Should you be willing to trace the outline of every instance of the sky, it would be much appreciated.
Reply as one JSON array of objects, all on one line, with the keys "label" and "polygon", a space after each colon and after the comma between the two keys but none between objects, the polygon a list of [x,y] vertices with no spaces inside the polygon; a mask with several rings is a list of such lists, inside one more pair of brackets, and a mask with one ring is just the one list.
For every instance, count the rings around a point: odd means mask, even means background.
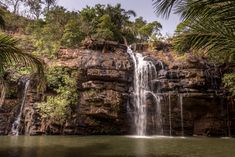
[{"label": "sky", "polygon": [[146,20],[149,22],[154,21],[158,21],[162,24],[163,28],[161,32],[164,36],[167,34],[172,36],[176,27],[180,22],[179,16],[177,15],[171,14],[171,16],[167,19],[165,19],[161,17],[157,17],[155,13],[154,14],[154,9],[152,5],[152,0],[58,0],[58,4],[62,6],[63,6],[69,10],[73,11],[80,10],[85,7],[88,6],[93,6],[97,4],[109,4],[114,5],[118,3],[121,3],[122,7],[127,10],[134,10],[137,14],[137,16],[142,16]]}]

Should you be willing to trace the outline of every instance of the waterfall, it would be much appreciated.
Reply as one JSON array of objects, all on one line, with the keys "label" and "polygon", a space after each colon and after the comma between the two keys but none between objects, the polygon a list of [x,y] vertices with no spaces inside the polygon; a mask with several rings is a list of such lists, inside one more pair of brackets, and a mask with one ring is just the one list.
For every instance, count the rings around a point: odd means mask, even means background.
[{"label": "waterfall", "polygon": [[4,102],[6,93],[6,89],[3,84],[1,88],[2,88],[0,99],[0,108],[1,108]]},{"label": "waterfall", "polygon": [[14,122],[12,125],[11,132],[12,135],[16,135],[17,137],[19,135],[19,131],[21,120],[24,107],[26,98],[27,97],[27,93],[30,82],[30,80],[28,79],[24,81],[24,88],[22,100],[20,105],[20,109],[19,113]]},{"label": "waterfall", "polygon": [[179,101],[181,113],[181,135],[184,136],[184,123],[183,110],[183,95],[181,94],[179,94]]},{"label": "waterfall", "polygon": [[157,77],[157,73],[155,65],[150,61],[146,60],[146,57],[139,53],[135,53],[129,48],[128,47],[127,53],[129,54],[133,61],[134,65],[134,92],[133,90],[134,98],[134,122],[136,130],[136,134],[140,136],[143,136],[147,134],[146,130],[147,126],[147,94],[151,94],[155,100],[157,119],[157,128],[160,128],[161,135],[163,133],[162,124],[161,111],[160,100],[160,96],[154,93],[153,92],[151,81],[155,78]]},{"label": "waterfall", "polygon": [[172,122],[171,119],[172,121],[171,108],[171,96],[169,91],[168,99],[169,111],[169,135],[172,136]]},{"label": "waterfall", "polygon": [[156,118],[157,122],[156,120],[157,124],[157,130],[158,128],[157,133],[157,134],[162,135],[164,134],[163,127],[163,123],[162,116],[161,107],[160,100],[161,100],[159,96],[157,95],[156,94],[157,100],[156,110],[157,109],[156,111],[157,115],[157,120]]},{"label": "waterfall", "polygon": [[156,126],[156,134],[161,135],[163,135],[163,124],[162,115],[161,106],[160,101],[161,103],[161,97],[157,94],[159,93],[154,94],[156,93],[150,91],[146,91],[146,94],[151,94],[153,97],[155,101],[156,109],[155,114],[156,114],[155,118],[156,116],[155,120]]}]

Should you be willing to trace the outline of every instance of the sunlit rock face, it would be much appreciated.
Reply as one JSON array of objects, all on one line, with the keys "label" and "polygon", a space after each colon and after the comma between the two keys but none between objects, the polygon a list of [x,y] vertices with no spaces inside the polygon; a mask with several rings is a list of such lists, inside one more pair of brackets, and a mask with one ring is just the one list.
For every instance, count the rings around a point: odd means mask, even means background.
[{"label": "sunlit rock face", "polygon": [[[104,51],[94,50],[70,50],[64,49],[59,52],[57,66],[64,66],[79,71],[79,76],[77,79],[77,86],[79,97],[76,108],[74,107],[67,118],[65,123],[61,124],[58,122],[43,118],[37,108],[36,103],[42,101],[43,95],[37,95],[34,82],[32,79],[27,94],[19,130],[19,134],[35,135],[49,134],[47,135],[113,135],[136,134],[135,116],[135,100],[136,98],[134,85],[135,67],[133,60],[124,47],[115,46],[111,49]],[[208,64],[206,60],[188,56],[187,60],[183,62],[177,62],[173,60],[166,54],[168,61],[163,61],[163,59],[159,59],[156,53],[147,53],[140,52],[146,61],[151,62],[151,68],[153,65],[156,73],[147,79],[150,92],[147,91],[144,102],[146,114],[144,122],[145,135],[161,135],[184,136],[202,135],[203,136],[226,136],[235,134],[235,107],[232,103],[227,101],[226,92],[221,86],[221,78],[224,68]],[[17,92],[7,96],[0,111],[0,135],[6,135],[10,134],[12,126],[19,110],[19,106],[22,97],[24,86],[17,82],[9,82],[9,86],[11,90]],[[46,96],[51,91],[46,91],[44,96]],[[51,62],[46,61],[48,65]]]},{"label": "sunlit rock face", "polygon": [[[192,136],[192,135],[215,136],[229,136],[231,129],[228,125],[231,121],[234,113],[228,113],[233,111],[227,109],[232,107],[230,105],[226,100],[225,91],[221,87],[222,68],[217,66],[208,64],[205,60],[196,58],[189,57],[185,62],[173,62],[172,66],[167,66],[161,73],[158,79],[153,81],[156,90],[162,94],[161,103],[164,135]],[[152,130],[150,126],[150,134],[154,134]]]},{"label": "sunlit rock face", "polygon": [[78,80],[79,84],[80,98],[78,110],[78,118],[79,120],[77,129],[79,134],[127,134],[129,130],[127,114],[127,109],[126,107],[129,101],[129,96],[131,85],[132,87],[133,68],[128,56],[123,49],[119,49],[114,52],[104,53],[93,51],[84,51],[82,55],[78,59],[78,67],[81,72],[80,77]]}]

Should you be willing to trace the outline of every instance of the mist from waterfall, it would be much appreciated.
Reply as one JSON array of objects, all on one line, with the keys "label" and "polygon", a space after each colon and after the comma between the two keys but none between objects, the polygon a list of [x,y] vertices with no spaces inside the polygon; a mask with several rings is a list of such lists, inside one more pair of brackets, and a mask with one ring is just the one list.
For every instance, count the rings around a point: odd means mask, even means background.
[{"label": "mist from waterfall", "polygon": [[24,87],[24,88],[22,100],[20,106],[20,110],[13,124],[12,123],[11,134],[14,135],[18,136],[19,134],[19,130],[22,116],[25,103],[27,95],[28,88],[30,84],[30,80],[28,79],[24,80],[23,79]]},{"label": "mist from waterfall", "polygon": [[157,77],[157,71],[155,66],[152,61],[148,61],[143,55],[139,53],[134,53],[129,47],[127,53],[131,56],[134,64],[134,92],[133,90],[134,98],[134,122],[136,130],[136,135],[143,136],[147,135],[147,105],[147,96],[152,96],[155,102],[156,112],[156,127],[160,129],[160,134],[163,134],[162,121],[161,109],[160,100],[160,96],[159,96],[153,92],[153,88],[151,82],[151,81]]}]

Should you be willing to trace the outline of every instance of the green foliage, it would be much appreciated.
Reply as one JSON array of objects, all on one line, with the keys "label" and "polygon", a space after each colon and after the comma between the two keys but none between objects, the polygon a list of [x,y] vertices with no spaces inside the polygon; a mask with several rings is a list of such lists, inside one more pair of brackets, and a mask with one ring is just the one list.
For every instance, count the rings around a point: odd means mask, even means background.
[{"label": "green foliage", "polygon": [[60,93],[60,88],[68,87],[66,88],[68,88],[76,86],[76,75],[77,73],[72,71],[71,69],[64,67],[52,67],[47,70],[48,72],[46,73],[48,84],[48,88],[53,90],[58,93]]},{"label": "green foliage", "polygon": [[117,41],[123,44],[124,40],[122,39],[127,39],[127,43],[137,42],[139,37],[143,41],[148,39],[155,34],[159,34],[159,31],[162,27],[160,23],[156,21],[148,23],[141,17],[137,18],[134,22],[130,21],[130,16],[136,16],[132,10],[125,11],[127,10],[122,9],[120,3],[115,6],[107,5],[108,6],[101,5],[97,5],[94,7],[88,7],[82,10],[79,14],[81,24],[80,29],[88,38],[99,40],[101,39]]},{"label": "green foliage", "polygon": [[5,26],[5,20],[3,18],[4,12],[5,10],[0,8],[0,28],[4,28]]},{"label": "green foliage", "polygon": [[[18,65],[21,65],[21,67],[26,68],[28,73],[26,74],[31,74],[31,75],[36,73],[38,75],[36,75],[38,79],[38,90],[42,90],[44,87],[44,68],[42,63],[41,60],[28,53],[24,53],[22,50],[17,47],[17,40],[10,36],[5,34],[2,32],[0,32],[0,79],[0,83],[2,87],[1,90],[1,98],[4,98],[5,92],[5,81],[7,81],[3,79],[3,75],[4,75],[8,68]],[[3,15],[5,10],[0,9],[0,26],[3,27],[5,26],[5,20],[3,19]]]},{"label": "green foliage", "polygon": [[64,33],[61,40],[61,44],[66,47],[72,48],[76,48],[80,46],[81,41],[84,39],[84,35],[80,30],[79,26],[79,22],[76,20],[70,20],[65,26]]},{"label": "green foliage", "polygon": [[139,30],[140,35],[142,39],[147,40],[152,36],[154,35],[156,36],[159,31],[160,28],[162,28],[161,24],[159,22],[155,21],[154,22],[148,23],[141,27]]},{"label": "green foliage", "polygon": [[235,95],[235,74],[233,73],[231,74],[225,74],[223,78],[223,83],[225,84],[225,88],[226,86],[234,97]]},{"label": "green foliage", "polygon": [[18,80],[24,76],[30,76],[32,72],[32,68],[23,66],[24,65],[14,64],[16,65],[12,65],[7,68],[6,71],[7,72],[10,74],[10,79],[9,81],[17,82]]},{"label": "green foliage", "polygon": [[10,32],[25,32],[26,27],[30,22],[30,20],[24,17],[13,14],[8,11],[4,9],[0,9],[0,13],[4,19],[5,23],[4,21],[5,28],[4,26],[5,30],[6,30]]},{"label": "green foliage", "polygon": [[114,35],[114,33],[112,31],[114,27],[111,19],[110,15],[106,14],[104,15],[99,18],[99,22],[97,26],[98,27],[97,30],[96,38],[100,39],[109,40],[113,39]]},{"label": "green foliage", "polygon": [[27,6],[27,8],[25,7],[24,9],[26,15],[29,16],[29,17],[38,19],[42,14],[48,11],[54,6],[55,6],[57,0],[2,0],[1,3],[2,6],[4,6],[13,12],[14,14],[19,15],[21,9],[21,5],[22,6]]},{"label": "green foliage", "polygon": [[72,12],[68,11],[62,7],[57,6],[52,8],[46,12],[45,16],[45,20],[36,20],[30,23],[26,29],[28,34],[32,34],[34,43],[35,51],[34,53],[41,56],[45,56],[51,58],[55,58],[56,54],[61,46],[68,48],[77,48],[81,45],[82,41],[88,38],[92,40],[108,40],[117,41],[123,43],[125,38],[130,43],[137,41],[137,37],[140,33],[143,38],[149,38],[154,34],[158,32],[161,27],[160,23],[156,21],[151,23],[143,22],[143,18],[138,18],[135,23],[130,21],[130,16],[134,16],[135,14],[132,10],[127,11],[122,9],[120,3],[115,6],[107,5],[97,5],[93,7],[87,7],[83,9],[79,12]]},{"label": "green foliage", "polygon": [[44,21],[40,20],[36,20],[27,27],[27,32],[32,35],[34,43],[35,44],[33,44],[36,49],[34,53],[41,56],[45,56],[51,58],[55,58],[58,51],[61,46],[70,47],[74,48],[75,47],[79,46],[80,43],[83,38],[83,35],[79,29],[78,13],[74,12],[70,12],[65,9],[66,8],[56,6],[56,7],[50,9],[45,15],[45,19]]},{"label": "green foliage", "polygon": [[45,0],[44,4],[45,2],[45,6],[46,4],[44,11],[45,9],[45,12],[49,11],[51,8],[52,7],[56,5],[57,0]]},{"label": "green foliage", "polygon": [[39,19],[39,18],[43,11],[42,4],[43,6],[43,1],[41,0],[23,0],[25,1],[25,5],[29,7],[29,10],[33,16],[37,19]]},{"label": "green foliage", "polygon": [[180,15],[184,19],[183,23],[179,25],[176,36],[174,39],[174,43],[178,51],[182,51],[184,52],[192,49],[201,51],[205,51],[209,57],[217,56],[214,59],[218,58],[219,60],[228,63],[232,61],[230,60],[235,53],[235,33],[235,20],[234,22],[235,14],[235,0],[205,0],[201,1],[197,0],[196,1],[188,0],[171,0],[169,1],[155,1],[154,4],[157,9],[157,13],[167,16],[173,10]]},{"label": "green foliage", "polygon": [[[159,34],[159,30],[162,26],[156,21],[149,23],[145,22],[142,17],[138,18],[133,22],[130,19],[131,16],[136,16],[134,11],[123,9],[120,4],[114,6],[108,5],[102,5],[98,4],[93,7],[87,7],[78,12],[73,11],[69,11],[62,7],[58,6],[54,6],[56,0],[39,0],[35,1],[27,0],[23,2],[27,4],[36,18],[32,20],[13,14],[8,11],[6,13],[8,18],[6,27],[15,32],[19,32],[21,39],[24,35],[28,36],[26,41],[31,44],[30,45],[34,55],[50,59],[56,59],[58,51],[61,47],[68,48],[79,48],[87,39],[94,40],[107,40],[116,41],[123,44],[125,41],[130,44],[134,42],[142,42],[156,37],[156,34]],[[43,16],[41,16],[44,7],[48,8],[43,12]],[[40,17],[44,17],[43,19],[39,19]],[[25,47],[23,43],[21,47]],[[24,44],[28,47],[29,44]],[[42,2],[44,6],[41,6]]]},{"label": "green foliage", "polygon": [[95,8],[87,7],[85,8],[81,11],[79,13],[79,19],[81,23],[80,27],[79,27],[82,33],[84,33],[86,36],[87,37],[91,38],[92,34],[96,33],[95,32],[98,21],[98,18],[96,16],[96,12]]},{"label": "green foliage", "polygon": [[[185,52],[193,50],[198,50],[196,51],[207,53],[207,56],[215,62],[235,63],[235,19],[235,0],[194,0],[196,1],[188,0],[179,0],[159,1],[155,0],[154,3],[157,13],[161,14],[167,18],[172,10],[181,15],[184,20],[177,28],[176,36],[174,38],[174,43],[177,50],[180,51]],[[229,89],[233,96],[235,95],[235,76],[234,72],[229,74],[225,74],[223,78],[224,85]]]},{"label": "green foliage", "polygon": [[50,59],[55,58],[56,55],[60,47],[60,43],[59,41],[55,41],[49,40],[48,41],[42,38],[38,40],[37,39],[35,43],[34,42],[34,47],[36,47],[36,51],[33,52],[34,54],[38,56],[42,56],[50,58]]},{"label": "green foliage", "polygon": [[139,29],[148,23],[142,18],[144,17],[139,17],[135,19],[134,26],[136,29]]},{"label": "green foliage", "polygon": [[52,91],[56,92],[56,95],[52,96],[47,96],[47,98],[45,102],[38,103],[38,106],[37,106],[41,113],[44,118],[49,118],[58,121],[62,124],[65,120],[68,113],[71,112],[71,107],[75,105],[77,101],[78,97],[77,90],[77,84],[76,80],[77,76],[78,73],[68,68],[62,67],[53,67],[48,69],[47,77],[48,85],[48,89],[52,90]]},{"label": "green foliage", "polygon": [[42,116],[42,118],[46,118],[57,121],[58,122],[62,124],[65,120],[66,119],[66,115],[69,113],[70,109],[68,106],[69,104],[68,100],[63,98],[60,94],[59,96],[54,97],[50,96],[47,97],[47,101],[45,102],[39,103],[37,107],[39,109]]},{"label": "green foliage", "polygon": [[39,74],[40,78],[44,78],[43,65],[41,61],[41,60],[36,58],[30,54],[24,53],[19,49],[18,49],[16,45],[17,41],[11,37],[2,33],[0,33],[0,53],[1,51],[0,58],[1,62],[0,67],[0,74],[1,76],[9,65],[15,65],[19,64],[32,68],[32,70],[34,70]]}]

